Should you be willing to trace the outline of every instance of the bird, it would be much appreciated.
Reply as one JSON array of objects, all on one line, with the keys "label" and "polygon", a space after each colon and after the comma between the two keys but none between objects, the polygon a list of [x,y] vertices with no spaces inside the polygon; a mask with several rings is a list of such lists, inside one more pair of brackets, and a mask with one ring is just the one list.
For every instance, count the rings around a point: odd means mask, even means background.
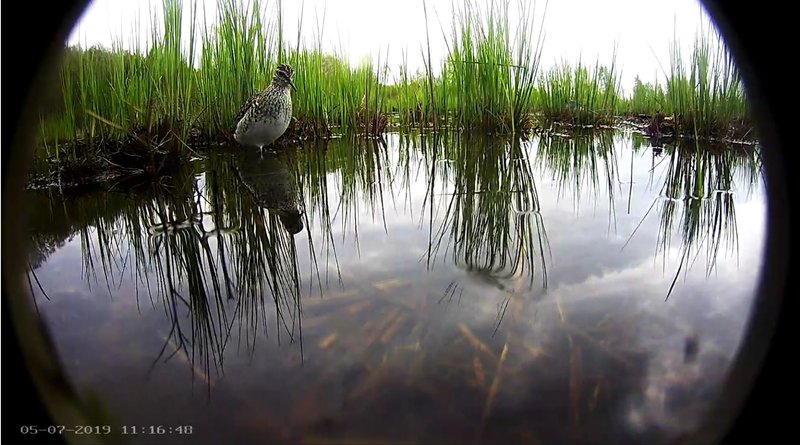
[{"label": "bird", "polygon": [[292,104],[290,87],[296,91],[293,81],[294,70],[289,64],[282,64],[277,67],[271,83],[263,92],[253,95],[242,106],[236,118],[236,126],[234,132],[234,140],[245,146],[259,147],[259,152],[263,152],[263,148],[271,144],[281,136],[287,129],[292,116]]}]

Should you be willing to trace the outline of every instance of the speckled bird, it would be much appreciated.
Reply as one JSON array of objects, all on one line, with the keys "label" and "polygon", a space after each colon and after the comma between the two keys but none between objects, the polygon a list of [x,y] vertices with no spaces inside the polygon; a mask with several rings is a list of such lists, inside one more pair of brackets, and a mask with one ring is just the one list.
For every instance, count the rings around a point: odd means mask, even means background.
[{"label": "speckled bird", "polygon": [[290,87],[296,90],[293,80],[294,71],[291,66],[283,64],[278,66],[272,81],[266,90],[249,98],[242,106],[237,116],[234,137],[236,141],[243,145],[257,147],[261,150],[279,138],[287,130],[292,114],[292,105]]}]

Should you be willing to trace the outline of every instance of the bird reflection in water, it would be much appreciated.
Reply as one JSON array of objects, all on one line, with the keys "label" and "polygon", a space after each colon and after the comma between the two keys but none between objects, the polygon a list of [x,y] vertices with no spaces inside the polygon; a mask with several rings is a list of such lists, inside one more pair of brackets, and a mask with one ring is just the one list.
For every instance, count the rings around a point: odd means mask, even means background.
[{"label": "bird reflection in water", "polygon": [[283,155],[279,153],[266,153],[262,156],[257,154],[243,153],[239,159],[238,167],[241,179],[253,195],[259,205],[278,217],[286,230],[293,235],[303,230],[303,207],[297,187]]}]

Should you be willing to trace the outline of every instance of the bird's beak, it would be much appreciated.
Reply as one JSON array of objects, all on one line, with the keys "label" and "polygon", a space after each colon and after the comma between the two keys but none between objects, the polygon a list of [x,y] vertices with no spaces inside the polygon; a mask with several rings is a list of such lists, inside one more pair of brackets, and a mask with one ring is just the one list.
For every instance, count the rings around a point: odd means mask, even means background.
[{"label": "bird's beak", "polygon": [[296,90],[297,92],[297,89],[292,80],[289,80],[289,84],[295,92]]}]

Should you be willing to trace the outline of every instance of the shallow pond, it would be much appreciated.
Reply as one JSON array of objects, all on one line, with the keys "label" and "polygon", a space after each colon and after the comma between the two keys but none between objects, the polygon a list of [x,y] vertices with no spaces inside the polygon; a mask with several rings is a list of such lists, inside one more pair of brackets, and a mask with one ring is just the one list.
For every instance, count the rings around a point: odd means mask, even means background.
[{"label": "shallow pond", "polygon": [[[548,136],[525,141],[479,138],[386,135],[386,141],[335,140],[262,156],[235,148],[214,150],[189,173],[140,191],[120,190],[68,200],[30,191],[33,296],[67,371],[77,388],[97,395],[133,443],[384,443],[388,442],[585,443],[668,443],[693,430],[720,389],[745,328],[760,271],[765,219],[765,197],[758,156],[753,148],[654,147],[636,134],[618,132],[578,136]],[[151,435],[154,424],[174,429]]]}]

